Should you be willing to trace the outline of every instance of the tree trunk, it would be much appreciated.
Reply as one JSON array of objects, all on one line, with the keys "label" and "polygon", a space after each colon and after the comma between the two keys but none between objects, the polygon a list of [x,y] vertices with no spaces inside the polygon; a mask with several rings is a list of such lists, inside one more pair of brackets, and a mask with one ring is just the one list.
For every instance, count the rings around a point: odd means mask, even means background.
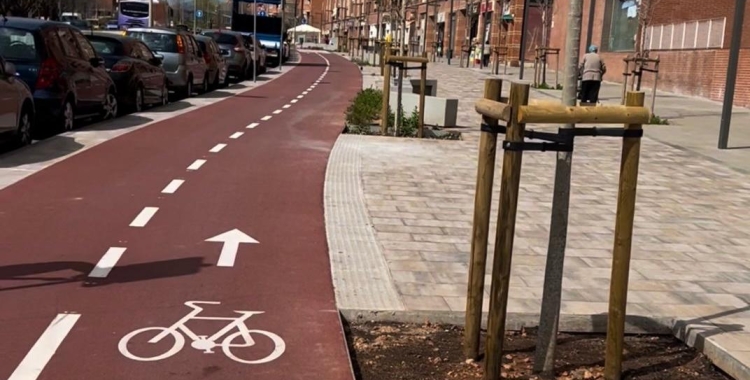
[{"label": "tree trunk", "polygon": [[[554,372],[554,361],[561,300],[564,258],[567,234],[571,179],[572,152],[558,152],[557,159],[547,259],[542,304],[535,359],[534,370],[538,372],[550,373]],[[571,0],[566,37],[565,54],[565,71],[562,104],[574,107],[577,103],[578,66],[580,50],[583,0]],[[563,128],[574,128],[574,124],[567,124]]]}]

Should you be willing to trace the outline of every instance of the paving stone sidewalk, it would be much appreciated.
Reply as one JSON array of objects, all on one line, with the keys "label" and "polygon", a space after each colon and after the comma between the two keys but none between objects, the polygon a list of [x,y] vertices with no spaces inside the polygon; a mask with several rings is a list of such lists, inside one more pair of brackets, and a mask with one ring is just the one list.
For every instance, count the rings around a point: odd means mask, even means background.
[{"label": "paving stone sidewalk", "polygon": [[[347,135],[340,136],[329,163],[325,195],[326,219],[338,302],[341,309],[370,311],[462,313],[465,308],[473,202],[476,176],[478,133],[465,133],[462,142]],[[679,335],[691,344],[700,346],[721,368],[738,379],[750,379],[750,239],[750,175],[738,172],[730,163],[696,154],[693,150],[647,137],[643,139],[630,283],[628,315],[681,320]],[[565,267],[562,313],[567,316],[605,316],[607,307],[621,143],[615,139],[580,139],[573,160],[573,187]],[[524,157],[509,305],[509,313],[539,314],[548,238],[555,160],[551,153],[528,152]],[[473,109],[473,102],[480,97],[486,72],[434,64],[429,76],[438,80],[438,96],[460,98],[459,124],[476,129],[479,119]],[[496,185],[490,242],[494,241],[498,193]],[[363,71],[364,87],[378,83],[367,67]],[[534,90],[533,97],[549,96]],[[487,276],[486,299],[490,284]]]}]

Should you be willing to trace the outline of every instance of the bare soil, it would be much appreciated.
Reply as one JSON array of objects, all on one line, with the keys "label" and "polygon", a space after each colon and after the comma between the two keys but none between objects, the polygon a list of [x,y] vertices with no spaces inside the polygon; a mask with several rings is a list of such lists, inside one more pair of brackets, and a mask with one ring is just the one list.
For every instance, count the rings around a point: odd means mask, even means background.
[{"label": "bare soil", "polygon": [[[454,326],[427,324],[422,325],[389,323],[365,323],[349,325],[347,329],[349,346],[358,380],[480,380],[483,374],[483,362],[466,361],[463,356],[462,329]],[[623,365],[623,379],[640,380],[732,380],[710,363],[703,355],[671,336],[628,336],[625,343],[625,361]],[[554,380],[594,380],[603,379],[605,340],[604,335],[586,334],[559,334]],[[532,372],[533,361],[536,338],[535,330],[508,333],[506,337],[503,373],[505,379],[543,379]]]}]

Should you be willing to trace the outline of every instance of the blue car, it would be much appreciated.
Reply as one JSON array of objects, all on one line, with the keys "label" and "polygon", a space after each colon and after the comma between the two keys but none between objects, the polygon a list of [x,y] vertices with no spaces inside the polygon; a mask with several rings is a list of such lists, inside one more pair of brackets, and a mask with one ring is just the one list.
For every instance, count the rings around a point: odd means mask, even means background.
[{"label": "blue car", "polygon": [[94,118],[108,119],[118,115],[118,107],[116,86],[106,71],[103,59],[97,55],[90,42],[78,29],[65,23],[35,19],[10,17],[5,20],[0,20],[0,55],[4,57],[5,61],[13,64],[17,74],[28,86],[32,92],[37,111],[36,121],[38,125],[37,132],[46,132],[39,129],[53,127],[58,131],[72,130],[78,120]]}]

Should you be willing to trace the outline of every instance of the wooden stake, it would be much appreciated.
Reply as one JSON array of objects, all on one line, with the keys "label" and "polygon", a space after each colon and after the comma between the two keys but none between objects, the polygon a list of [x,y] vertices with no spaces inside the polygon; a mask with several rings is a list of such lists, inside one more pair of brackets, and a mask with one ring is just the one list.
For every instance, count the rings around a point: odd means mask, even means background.
[{"label": "wooden stake", "polygon": [[[624,333],[632,239],[634,220],[637,182],[638,177],[641,137],[625,137],[623,143],[616,220],[612,270],[610,290],[605,367],[605,380],[620,380],[621,376]],[[643,106],[645,97],[644,92],[629,92],[626,97],[626,106]],[[625,130],[641,130],[643,125],[637,124],[627,124]]]},{"label": "wooden stake", "polygon": [[[465,339],[465,354],[467,359],[477,359],[479,355],[480,334],[485,280],[485,275],[491,206],[492,191],[496,158],[497,133],[483,130],[480,135],[479,153],[473,224],[471,255],[467,296]],[[501,95],[502,85],[502,79],[485,79],[484,98],[490,100],[499,101]],[[482,122],[490,126],[498,126],[498,119],[482,116]]]},{"label": "wooden stake", "polygon": [[[424,134],[424,124],[425,104],[427,72],[427,63],[422,63],[420,73],[421,74],[420,81],[420,87],[419,110],[418,109],[419,115],[417,137],[422,138]],[[425,51],[422,56],[426,58],[427,54]]]},{"label": "wooden stake", "polygon": [[[486,355],[485,380],[496,380],[500,378],[507,308],[507,303],[510,279],[511,263],[522,162],[522,151],[505,150],[503,161],[500,200],[493,266]],[[510,104],[512,108],[511,121],[508,125],[506,139],[511,142],[522,142],[525,125],[518,122],[517,112],[520,106],[528,104],[530,86],[528,81],[511,83]]]},{"label": "wooden stake", "polygon": [[385,47],[383,63],[384,61],[384,68],[383,99],[381,114],[381,135],[385,136],[387,134],[389,115],[389,106],[391,73],[390,66],[388,63],[389,55],[390,57],[391,43],[389,42],[385,42]]}]

